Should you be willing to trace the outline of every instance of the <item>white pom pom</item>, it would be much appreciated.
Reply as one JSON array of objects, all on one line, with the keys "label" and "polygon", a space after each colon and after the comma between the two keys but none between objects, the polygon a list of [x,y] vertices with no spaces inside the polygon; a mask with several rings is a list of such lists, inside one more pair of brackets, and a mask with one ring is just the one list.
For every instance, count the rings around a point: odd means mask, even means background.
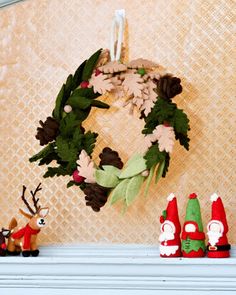
[{"label": "white pom pom", "polygon": [[213,195],[212,194],[210,198],[211,202],[215,201],[220,197],[215,193]]},{"label": "white pom pom", "polygon": [[168,201],[172,201],[173,200],[175,196],[174,193],[171,193],[167,198]]},{"label": "white pom pom", "polygon": [[72,111],[72,107],[70,105],[66,105],[64,106],[64,110],[66,113],[70,113]]}]

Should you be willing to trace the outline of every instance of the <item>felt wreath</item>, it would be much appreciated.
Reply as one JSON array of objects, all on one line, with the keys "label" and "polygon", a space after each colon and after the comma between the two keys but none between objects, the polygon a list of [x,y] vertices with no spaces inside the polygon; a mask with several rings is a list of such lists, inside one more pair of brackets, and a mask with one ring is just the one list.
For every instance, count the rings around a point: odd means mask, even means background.
[{"label": "felt wreath", "polygon": [[[78,185],[85,195],[86,205],[90,206],[95,211],[99,211],[101,207],[105,205],[109,195],[111,205],[122,200],[127,208],[139,194],[144,182],[146,183],[144,194],[146,195],[152,179],[155,175],[156,183],[161,177],[165,177],[168,170],[171,153],[176,139],[187,151],[189,147],[188,129],[190,131],[189,122],[186,114],[172,101],[173,97],[182,92],[181,80],[161,71],[158,65],[145,59],[136,59],[127,64],[110,60],[109,50],[100,49],[82,63],[73,75],[69,75],[58,94],[52,116],[47,118],[45,122],[40,121],[41,127],[37,128],[36,138],[40,141],[40,145],[47,145],[40,152],[30,158],[30,162],[39,161],[38,165],[47,165],[48,167],[44,177],[64,176],[68,175],[74,177],[66,186]],[[134,154],[124,166],[117,152],[108,147],[104,148],[99,156],[100,162],[97,166],[91,158],[98,134],[91,131],[85,131],[83,124],[93,107],[108,109],[109,105],[97,99],[107,93],[119,99],[125,97],[125,105],[129,105],[131,113],[136,108],[140,113],[140,118],[146,122],[142,131],[144,138],[143,144],[146,148],[144,154]]]}]

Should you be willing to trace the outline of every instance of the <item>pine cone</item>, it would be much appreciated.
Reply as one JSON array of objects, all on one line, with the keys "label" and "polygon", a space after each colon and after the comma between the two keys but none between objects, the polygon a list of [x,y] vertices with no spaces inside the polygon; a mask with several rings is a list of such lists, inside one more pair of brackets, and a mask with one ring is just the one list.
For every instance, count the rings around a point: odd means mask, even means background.
[{"label": "pine cone", "polygon": [[180,94],[182,91],[181,81],[179,78],[170,76],[171,75],[165,75],[159,79],[157,86],[157,90],[158,94],[161,98],[169,100],[178,94]]},{"label": "pine cone", "polygon": [[123,167],[123,163],[120,158],[118,153],[107,147],[105,148],[104,148],[102,152],[99,156],[100,160],[101,159],[100,163],[100,167],[102,167],[104,165],[111,165],[120,169],[124,168]]},{"label": "pine cone", "polygon": [[41,119],[39,122],[42,127],[38,127],[37,129],[36,140],[37,138],[40,142],[40,145],[45,145],[54,140],[57,136],[59,132],[59,124],[55,119],[51,117],[47,117],[46,121],[42,123]]},{"label": "pine cone", "polygon": [[91,207],[95,212],[99,212],[101,207],[102,207],[106,204],[108,197],[108,189],[101,186],[95,183],[94,184],[90,183],[88,183],[84,189],[86,203],[87,206],[91,206]]}]

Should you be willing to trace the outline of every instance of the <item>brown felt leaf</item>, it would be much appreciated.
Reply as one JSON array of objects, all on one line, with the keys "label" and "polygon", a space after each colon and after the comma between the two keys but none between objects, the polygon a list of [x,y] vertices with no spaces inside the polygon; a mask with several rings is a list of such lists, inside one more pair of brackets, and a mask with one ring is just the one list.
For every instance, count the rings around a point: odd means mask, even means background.
[{"label": "brown felt leaf", "polygon": [[108,76],[101,73],[97,75],[94,73],[93,75],[92,73],[91,79],[89,81],[90,85],[93,86],[94,90],[94,92],[97,92],[101,94],[105,94],[107,92],[111,91],[114,87],[110,78],[108,78]]},{"label": "brown felt leaf", "polygon": [[84,177],[86,183],[96,183],[95,176],[95,164],[85,150],[82,150],[79,156],[79,160],[77,160],[77,168],[80,176]]},{"label": "brown felt leaf", "polygon": [[100,67],[99,68],[100,71],[106,74],[111,74],[116,73],[123,72],[127,70],[127,66],[117,61],[111,61],[106,64]]},{"label": "brown felt leaf", "polygon": [[151,69],[156,67],[159,66],[155,63],[146,59],[141,58],[137,58],[139,59],[136,59],[128,63],[128,68],[135,69],[145,68],[146,69]]}]

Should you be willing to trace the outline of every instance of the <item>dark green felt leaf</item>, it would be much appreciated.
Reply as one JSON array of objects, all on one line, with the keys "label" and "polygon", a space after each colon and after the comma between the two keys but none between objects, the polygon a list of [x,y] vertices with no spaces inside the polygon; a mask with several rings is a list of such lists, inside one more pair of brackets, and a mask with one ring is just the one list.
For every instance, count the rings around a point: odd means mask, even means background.
[{"label": "dark green felt leaf", "polygon": [[84,133],[83,144],[83,149],[85,149],[87,153],[87,154],[91,155],[95,146],[96,141],[98,134],[94,132],[88,131],[85,135]]},{"label": "dark green felt leaf", "polygon": [[101,53],[102,49],[100,49],[94,53],[87,61],[83,70],[82,76],[82,80],[84,81],[88,81],[89,80],[91,76],[98,59]]},{"label": "dark green felt leaf", "polygon": [[62,102],[64,101],[65,91],[65,85],[63,84],[57,96],[56,101],[55,107],[53,111],[53,116],[56,120],[60,121],[61,120],[62,106]]},{"label": "dark green felt leaf", "polygon": [[48,168],[47,172],[42,176],[45,178],[57,176],[63,176],[68,175],[68,174],[67,170],[63,167],[61,166],[57,166],[59,167],[48,167]]},{"label": "dark green felt leaf", "polygon": [[82,81],[82,75],[85,65],[87,61],[86,59],[78,68],[75,72],[73,78],[73,83],[74,81],[72,91],[79,86]]},{"label": "dark green felt leaf", "polygon": [[73,142],[69,142],[68,140],[63,138],[62,136],[58,136],[56,140],[57,149],[57,153],[58,155],[62,160],[63,161],[68,162],[72,162],[72,163],[76,162],[78,153],[77,149],[74,145]]},{"label": "dark green felt leaf", "polygon": [[189,129],[190,131],[189,120],[186,114],[180,109],[176,109],[174,115],[174,128],[177,133],[180,133],[186,135],[188,131]]},{"label": "dark green felt leaf", "polygon": [[71,106],[74,110],[74,108],[78,108],[84,110],[88,108],[91,104],[94,101],[90,99],[89,98],[77,96],[74,90],[74,93],[70,97],[67,102],[67,104]]},{"label": "dark green felt leaf", "polygon": [[101,101],[97,100],[92,100],[91,105],[92,106],[99,108],[106,109],[108,109],[110,106],[107,104]]},{"label": "dark green felt leaf", "polygon": [[64,137],[69,137],[73,135],[74,131],[75,128],[80,125],[80,120],[78,120],[77,116],[73,111],[68,114],[61,120],[60,127],[60,134]]},{"label": "dark green felt leaf", "polygon": [[152,166],[156,165],[164,160],[165,160],[166,155],[166,151],[160,152],[157,144],[154,145],[152,145],[146,153],[144,157],[144,158],[146,161],[147,169],[151,169]]},{"label": "dark green felt leaf", "polygon": [[51,143],[49,144],[38,153],[33,156],[29,159],[30,162],[34,162],[44,158],[48,156],[50,154],[54,152],[55,143]]},{"label": "dark green felt leaf", "polygon": [[75,91],[77,94],[77,96],[91,98],[89,99],[94,99],[102,95],[98,93],[94,93],[93,87],[89,88],[79,88],[75,89],[73,93],[71,94],[73,95]]}]

